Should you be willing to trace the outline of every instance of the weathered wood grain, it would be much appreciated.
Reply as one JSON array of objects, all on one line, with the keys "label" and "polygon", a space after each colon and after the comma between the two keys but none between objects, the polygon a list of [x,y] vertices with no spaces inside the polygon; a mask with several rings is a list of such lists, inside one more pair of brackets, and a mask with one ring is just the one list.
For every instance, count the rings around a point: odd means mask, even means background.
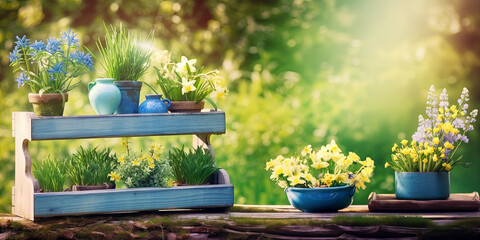
[{"label": "weathered wood grain", "polygon": [[110,115],[77,116],[57,117],[33,117],[31,120],[31,131],[32,140],[74,139],[83,138],[98,138],[113,137],[136,136],[172,135],[203,134],[221,134],[225,133],[225,113],[218,111],[216,112],[189,113],[149,114],[132,114]]},{"label": "weathered wood grain", "polygon": [[166,188],[140,188],[108,190],[97,190],[73,192],[38,193],[34,194],[35,204],[35,217],[40,217],[79,214],[85,214],[128,211],[139,211],[176,208],[223,208],[233,206],[234,201],[233,196],[233,185],[229,184],[189,186]]},{"label": "weathered wood grain", "polygon": [[447,212],[470,211],[478,211],[480,207],[480,201],[478,193],[476,192],[465,194],[461,194],[457,193],[451,194],[449,198],[445,200],[407,200],[397,199],[394,194],[377,194],[373,191],[369,198],[369,202],[368,206],[370,211],[384,212],[426,212]]}]

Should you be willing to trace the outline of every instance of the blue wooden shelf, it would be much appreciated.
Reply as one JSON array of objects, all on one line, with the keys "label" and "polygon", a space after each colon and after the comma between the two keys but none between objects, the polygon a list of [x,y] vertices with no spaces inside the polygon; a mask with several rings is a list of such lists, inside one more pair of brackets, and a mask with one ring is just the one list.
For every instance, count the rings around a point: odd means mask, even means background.
[{"label": "blue wooden shelf", "polygon": [[166,114],[133,114],[111,115],[78,116],[56,117],[35,117],[31,118],[31,128],[32,140],[74,139],[83,138],[101,138],[112,137],[135,136],[174,135],[180,135],[201,133],[206,134],[221,134],[225,133],[225,113],[218,111],[216,112],[193,113],[185,114],[178,113]]},{"label": "blue wooden shelf", "polygon": [[221,111],[212,111],[197,113],[139,114],[77,116],[43,117],[36,117],[32,112],[14,112],[12,122],[12,132],[15,139],[15,186],[12,191],[12,212],[19,216],[33,220],[38,217],[42,217],[128,211],[139,211],[161,209],[184,208],[227,208],[234,205],[234,192],[227,172],[223,169],[219,170],[213,179],[211,185],[203,185],[167,188],[142,188],[101,190],[70,192],[40,193],[40,188],[38,182],[31,174],[31,159],[28,148],[29,141],[44,140],[91,138],[99,138],[135,136],[180,135],[194,135],[193,142],[194,147],[199,146],[209,149],[214,159],[214,152],[210,142],[211,134],[225,134],[225,113]]},{"label": "blue wooden shelf", "polygon": [[34,212],[36,217],[46,217],[62,215],[81,214],[87,214],[124,211],[139,211],[174,208],[224,208],[233,206],[234,202],[233,196],[233,185],[229,184],[216,184],[212,185],[185,186],[166,188],[142,188],[120,189],[97,190],[74,192],[34,193],[35,208]]}]

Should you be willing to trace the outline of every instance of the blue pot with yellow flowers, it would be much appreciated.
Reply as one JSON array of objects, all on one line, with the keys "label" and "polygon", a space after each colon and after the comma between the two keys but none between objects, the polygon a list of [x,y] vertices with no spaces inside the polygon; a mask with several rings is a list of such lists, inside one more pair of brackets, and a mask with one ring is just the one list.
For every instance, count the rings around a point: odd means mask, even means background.
[{"label": "blue pot with yellow flowers", "polygon": [[436,95],[434,86],[431,86],[429,91],[425,117],[421,115],[419,117],[419,125],[410,142],[404,138],[398,146],[396,142],[392,148],[392,159],[385,164],[385,167],[392,167],[395,171],[395,191],[397,199],[424,200],[439,200],[449,198],[450,192],[450,172],[455,165],[468,165],[468,163],[459,163],[462,157],[454,156],[462,142],[468,143],[467,132],[474,131],[473,124],[476,120],[478,112],[477,108],[468,113],[469,92],[467,88],[464,88],[459,99],[457,101],[458,105],[449,105],[447,90],[443,89],[439,96]]},{"label": "blue pot with yellow flowers", "polygon": [[358,155],[352,152],[345,156],[333,139],[331,143],[321,147],[318,151],[314,151],[310,145],[304,147],[299,156],[287,157],[280,155],[266,163],[266,170],[272,170],[271,178],[279,187],[284,188],[288,199],[292,206],[304,212],[334,212],[347,207],[353,202],[353,197],[357,189],[366,189],[365,183],[370,182],[374,167],[374,161],[368,156],[363,162]]}]

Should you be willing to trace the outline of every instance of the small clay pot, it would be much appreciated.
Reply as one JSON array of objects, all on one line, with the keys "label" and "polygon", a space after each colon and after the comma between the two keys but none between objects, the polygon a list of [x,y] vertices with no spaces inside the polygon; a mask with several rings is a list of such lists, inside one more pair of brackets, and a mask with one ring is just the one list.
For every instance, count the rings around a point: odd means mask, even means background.
[{"label": "small clay pot", "polygon": [[197,103],[194,101],[171,101],[171,104],[169,108],[170,112],[174,113],[179,112],[183,113],[188,112],[201,112],[201,111],[204,107],[204,101]]},{"label": "small clay pot", "polygon": [[34,112],[36,116],[63,116],[64,106],[68,99],[68,94],[64,92],[65,101],[63,101],[62,94],[58,93],[45,93],[41,95],[36,93],[29,93],[28,96],[29,102],[32,103]]}]

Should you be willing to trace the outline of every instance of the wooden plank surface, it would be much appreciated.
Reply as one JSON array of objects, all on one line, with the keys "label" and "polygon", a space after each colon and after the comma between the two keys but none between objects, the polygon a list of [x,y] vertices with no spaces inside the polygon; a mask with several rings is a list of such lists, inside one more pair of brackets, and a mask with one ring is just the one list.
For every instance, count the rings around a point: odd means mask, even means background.
[{"label": "wooden plank surface", "polygon": [[372,191],[368,206],[370,211],[383,212],[381,211],[392,212],[413,212],[417,211],[444,212],[469,211],[478,211],[480,207],[480,200],[477,192],[461,194],[457,193],[451,194],[449,198],[445,200],[407,200],[397,199],[394,194],[377,194]]},{"label": "wooden plank surface", "polygon": [[128,114],[106,115],[78,116],[52,117],[32,117],[31,122],[32,130],[31,128],[32,140],[74,139],[81,138],[95,138],[112,137],[135,136],[172,135],[180,135],[201,133],[208,134],[221,134],[225,133],[225,113],[220,111],[212,112],[188,113],[148,114]]},{"label": "wooden plank surface", "polygon": [[132,211],[138,211],[162,209],[177,208],[219,208],[230,207],[234,205],[233,185],[229,184],[218,184],[214,185],[194,186],[187,186],[168,188],[146,188],[124,189],[99,190],[72,192],[38,193],[34,194],[35,204],[35,217],[65,215],[85,214],[111,212]]}]

